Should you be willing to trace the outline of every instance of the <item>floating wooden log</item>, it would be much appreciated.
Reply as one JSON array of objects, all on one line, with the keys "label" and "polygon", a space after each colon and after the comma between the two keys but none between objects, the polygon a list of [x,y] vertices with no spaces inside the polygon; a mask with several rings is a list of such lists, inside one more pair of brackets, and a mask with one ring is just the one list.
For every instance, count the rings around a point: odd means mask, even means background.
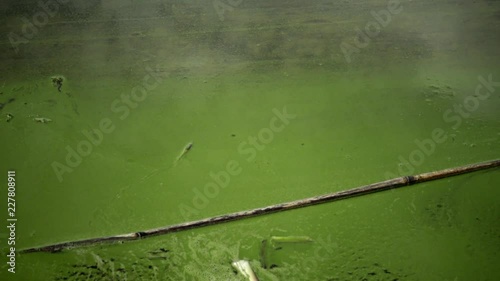
[{"label": "floating wooden log", "polygon": [[87,246],[104,243],[121,242],[139,239],[202,227],[258,216],[295,209],[318,204],[354,197],[416,184],[481,170],[489,169],[500,166],[500,159],[489,161],[436,171],[410,176],[404,176],[347,190],[274,205],[207,218],[158,228],[114,236],[102,237],[60,243],[21,250],[20,253],[46,252],[59,252],[65,249]]}]

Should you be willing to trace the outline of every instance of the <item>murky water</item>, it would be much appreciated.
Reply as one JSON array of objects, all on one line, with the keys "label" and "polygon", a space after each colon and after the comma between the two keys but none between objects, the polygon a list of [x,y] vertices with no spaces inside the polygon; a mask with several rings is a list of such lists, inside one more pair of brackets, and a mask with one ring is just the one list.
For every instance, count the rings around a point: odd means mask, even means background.
[{"label": "murky water", "polygon": [[[134,232],[343,190],[399,176],[420,173],[499,158],[500,132],[500,77],[498,41],[498,30],[498,3],[488,0],[469,5],[456,0],[438,4],[428,1],[402,3],[403,11],[392,14],[393,20],[347,61],[340,43],[355,44],[356,29],[373,20],[372,12],[387,8],[386,1],[327,3],[241,3],[221,19],[212,5],[184,1],[178,3],[130,4],[121,10],[110,4],[70,8],[88,11],[90,15],[69,13],[81,21],[63,24],[57,16],[15,54],[7,40],[2,42],[5,67],[0,96],[2,118],[11,113],[13,119],[0,122],[3,183],[8,170],[16,170],[16,249],[67,241]],[[1,280],[245,280],[233,272],[231,261],[247,259],[260,280],[499,280],[499,171],[495,169],[332,203],[132,242],[75,249],[54,253],[17,254],[15,275],[7,271],[7,230],[1,230]],[[262,247],[273,236],[309,236],[314,242]],[[50,79],[58,74],[64,78],[60,92]],[[16,27],[14,19],[4,22],[3,32]],[[7,203],[7,191],[2,188],[1,200]],[[34,118],[50,118],[48,123],[35,122]],[[34,14],[17,7],[18,15]],[[1,218],[7,226],[7,206]],[[193,147],[179,157],[189,142]]]}]

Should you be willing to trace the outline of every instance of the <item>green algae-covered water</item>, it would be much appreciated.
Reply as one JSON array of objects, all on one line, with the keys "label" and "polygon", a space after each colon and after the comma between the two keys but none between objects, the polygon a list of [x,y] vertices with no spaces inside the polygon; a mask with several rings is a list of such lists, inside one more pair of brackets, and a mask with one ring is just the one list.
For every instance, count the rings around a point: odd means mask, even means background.
[{"label": "green algae-covered water", "polygon": [[[495,1],[277,1],[91,1],[80,3],[21,1],[2,4],[2,62],[0,86],[1,177],[0,280],[247,280],[232,269],[231,262],[246,259],[260,280],[500,280],[499,170],[494,169],[331,203],[130,242],[91,246],[50,253],[20,254],[17,250],[67,241],[129,233],[343,190],[383,180],[500,158],[500,100],[499,3]],[[308,236],[312,242],[270,244],[272,237]],[[15,171],[15,193],[8,194],[8,171]],[[10,263],[11,247],[16,247],[15,264]],[[8,198],[16,210],[8,210]]]}]

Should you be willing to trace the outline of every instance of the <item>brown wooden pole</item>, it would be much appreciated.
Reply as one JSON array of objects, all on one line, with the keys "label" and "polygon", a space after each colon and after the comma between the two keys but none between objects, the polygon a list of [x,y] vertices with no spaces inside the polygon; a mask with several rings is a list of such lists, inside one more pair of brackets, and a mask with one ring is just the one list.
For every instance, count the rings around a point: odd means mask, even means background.
[{"label": "brown wooden pole", "polygon": [[74,241],[58,243],[50,245],[30,248],[22,250],[19,253],[45,252],[58,252],[64,249],[86,246],[109,242],[120,242],[161,235],[196,228],[228,222],[236,220],[299,208],[348,198],[396,188],[439,179],[500,166],[500,159],[489,161],[436,171],[410,176],[405,176],[359,187],[347,190],[313,197],[244,211],[222,215],[204,219],[172,225],[148,230],[113,236],[103,237]]}]

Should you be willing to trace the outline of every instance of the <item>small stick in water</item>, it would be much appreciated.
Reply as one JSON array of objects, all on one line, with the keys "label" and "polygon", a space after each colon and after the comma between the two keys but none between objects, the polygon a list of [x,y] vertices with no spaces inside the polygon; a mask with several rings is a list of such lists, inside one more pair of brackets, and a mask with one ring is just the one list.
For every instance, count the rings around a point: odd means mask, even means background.
[{"label": "small stick in water", "polygon": [[296,243],[313,242],[313,241],[310,237],[306,236],[271,236],[270,241],[270,243],[275,250],[279,250],[278,249],[277,243]]},{"label": "small stick in water", "polygon": [[188,151],[193,147],[193,143],[191,142],[189,142],[184,148],[180,155],[177,157],[174,163],[174,165],[175,165],[180,161],[182,157],[184,157],[185,153],[186,155]]}]

